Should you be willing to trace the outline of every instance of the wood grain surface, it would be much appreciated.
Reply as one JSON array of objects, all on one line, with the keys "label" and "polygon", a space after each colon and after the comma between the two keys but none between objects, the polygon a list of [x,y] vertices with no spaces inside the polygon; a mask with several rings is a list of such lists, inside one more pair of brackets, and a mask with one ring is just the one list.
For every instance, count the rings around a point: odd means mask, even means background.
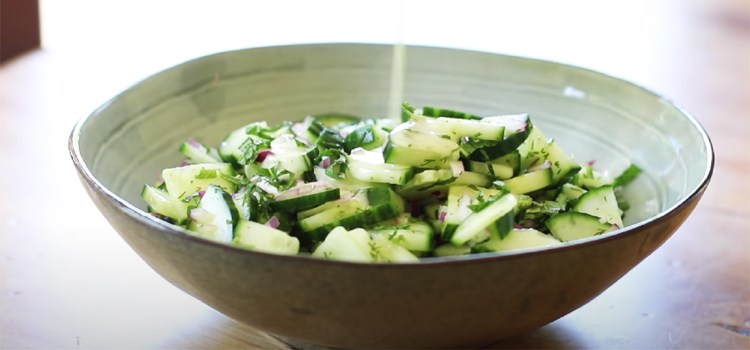
[{"label": "wood grain surface", "polygon": [[[285,344],[224,317],[161,279],[118,237],[85,194],[67,154],[66,141],[75,120],[140,79],[163,68],[209,52],[251,46],[319,41],[405,42],[411,44],[450,46],[544,58],[591,68],[628,79],[667,96],[693,113],[707,130],[715,146],[716,166],[713,180],[697,209],[680,230],[660,249],[591,303],[551,324],[523,336],[498,342],[489,348],[665,349],[750,349],[750,73],[750,0],[580,1],[558,2],[547,1],[511,2],[474,1],[451,3],[406,0],[377,2],[304,2],[264,3],[223,1],[210,6],[161,1],[92,1],[41,1],[44,48],[0,65],[0,349],[65,349],[69,348],[126,349],[289,349]],[[273,22],[290,9],[283,25]],[[452,16],[458,24],[433,20]]]}]

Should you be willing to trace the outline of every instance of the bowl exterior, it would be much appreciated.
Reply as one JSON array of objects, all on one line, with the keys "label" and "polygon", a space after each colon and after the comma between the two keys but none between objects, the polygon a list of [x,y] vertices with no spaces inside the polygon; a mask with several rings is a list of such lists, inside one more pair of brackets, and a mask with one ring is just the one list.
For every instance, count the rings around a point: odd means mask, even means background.
[{"label": "bowl exterior", "polygon": [[241,250],[223,245],[199,243],[200,239],[176,233],[164,225],[140,219],[138,214],[110,197],[97,185],[79,173],[85,188],[96,205],[124,240],[157,272],[171,283],[229,317],[268,333],[322,346],[340,348],[462,348],[477,347],[543,326],[582,306],[601,293],[666,241],[686,219],[701,198],[702,190],[666,216],[649,224],[606,239],[564,248],[519,255],[499,256],[468,260],[406,265],[377,265],[355,264],[305,258],[277,256]]}]

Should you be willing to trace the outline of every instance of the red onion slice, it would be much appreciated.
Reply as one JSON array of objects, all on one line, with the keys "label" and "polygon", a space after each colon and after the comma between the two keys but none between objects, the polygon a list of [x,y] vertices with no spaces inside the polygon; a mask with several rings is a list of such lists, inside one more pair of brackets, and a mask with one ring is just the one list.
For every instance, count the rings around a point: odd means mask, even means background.
[{"label": "red onion slice", "polygon": [[515,223],[514,224],[514,229],[523,229],[523,227]]},{"label": "red onion slice", "polygon": [[440,222],[444,222],[447,214],[447,212],[443,211],[441,211],[439,215],[438,221],[439,220]]},{"label": "red onion slice", "polygon": [[195,148],[200,148],[204,147],[200,143],[193,139],[190,139],[186,141],[189,145]]},{"label": "red onion slice", "polygon": [[265,150],[260,152],[259,151],[257,158],[256,157],[256,162],[260,163],[264,161],[268,155],[273,155],[273,152],[269,150]]},{"label": "red onion slice", "polygon": [[279,219],[275,216],[274,216],[265,224],[273,228],[278,228],[280,224]]},{"label": "red onion slice", "polygon": [[330,167],[331,163],[331,159],[329,157],[325,156],[323,156],[321,161],[320,166],[325,169],[329,167]]},{"label": "red onion slice", "polygon": [[205,190],[200,190],[202,191],[198,191],[199,196],[202,198],[205,194]]},{"label": "red onion slice", "polygon": [[180,167],[183,167],[191,165],[191,163],[187,161],[183,161],[180,165]]}]

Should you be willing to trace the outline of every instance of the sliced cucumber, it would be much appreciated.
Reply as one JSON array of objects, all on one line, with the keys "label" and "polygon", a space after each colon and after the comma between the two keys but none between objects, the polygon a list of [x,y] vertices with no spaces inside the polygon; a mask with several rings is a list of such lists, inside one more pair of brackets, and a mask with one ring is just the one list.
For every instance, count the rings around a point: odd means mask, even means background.
[{"label": "sliced cucumber", "polygon": [[468,242],[473,240],[489,231],[490,235],[494,237],[503,238],[513,229],[514,221],[514,209],[517,203],[516,197],[510,193],[501,197],[480,211],[473,213],[460,224],[451,238],[450,242],[456,246],[461,246]]},{"label": "sliced cucumber", "polygon": [[458,145],[453,141],[430,134],[418,132],[408,129],[414,122],[409,122],[399,126],[391,132],[383,150],[383,155],[386,163],[393,164],[397,164],[422,168],[442,168],[452,161],[458,160]]},{"label": "sliced cucumber", "polygon": [[470,137],[473,139],[491,141],[502,141],[505,133],[505,126],[499,123],[477,120],[457,119],[440,117],[436,118],[430,118],[419,116],[413,116],[411,120],[415,122],[410,130],[437,135],[443,138],[449,138],[456,142],[462,137]]},{"label": "sliced cucumber", "polygon": [[494,179],[499,179],[503,180],[508,179],[513,177],[514,173],[514,168],[510,166],[505,164],[495,163],[487,163],[468,160],[469,161],[464,161],[465,168],[469,171],[486,175]]},{"label": "sliced cucumber", "polygon": [[431,117],[438,118],[436,117],[454,118],[472,120],[482,120],[483,118],[478,116],[456,111],[447,109],[443,109],[432,107],[426,106],[423,107],[421,115],[428,117]]},{"label": "sliced cucumber", "polygon": [[381,236],[411,251],[428,252],[432,250],[434,243],[434,229],[429,223],[416,219],[412,219],[409,215],[407,224],[398,225],[394,222],[389,222],[381,223],[369,230],[373,237]]},{"label": "sliced cucumber", "polygon": [[368,151],[360,148],[352,151],[347,161],[347,169],[354,178],[363,181],[393,184],[404,184],[411,180],[414,176],[414,168],[410,166],[399,165],[395,164],[385,164],[381,152]]},{"label": "sliced cucumber", "polygon": [[358,123],[361,119],[357,117],[352,115],[333,113],[329,113],[325,114],[312,116],[317,120],[325,126],[334,128],[339,129],[346,126]]},{"label": "sliced cucumber", "polygon": [[360,191],[353,197],[342,200],[335,206],[299,221],[298,225],[302,231],[306,233],[308,239],[313,242],[321,241],[334,227],[341,226],[347,229],[353,229],[372,225],[395,217],[404,212],[405,204],[401,198],[388,188],[369,188]]},{"label": "sliced cucumber", "polygon": [[494,160],[490,161],[490,163],[499,164],[505,165],[511,167],[513,170],[513,176],[518,176],[521,171],[521,159],[519,150],[514,150],[514,151],[506,155]]},{"label": "sliced cucumber", "polygon": [[566,182],[581,170],[581,166],[577,163],[560,148],[554,140],[550,140],[544,149],[546,156],[545,161],[549,161],[551,164],[553,179],[553,184],[555,185]]},{"label": "sliced cucumber", "polygon": [[188,159],[195,163],[221,163],[221,158],[217,150],[210,148],[206,147],[200,143],[194,140],[189,140],[181,145],[179,151],[183,154],[188,157]]},{"label": "sliced cucumber", "polygon": [[267,128],[267,124],[264,122],[259,122],[257,123],[249,124],[230,133],[222,142],[218,151],[220,155],[221,159],[229,163],[237,164],[239,160],[243,157],[244,152],[240,151],[240,146],[249,139],[260,140],[264,139],[255,135],[248,135],[246,130],[253,128]]},{"label": "sliced cucumber", "polygon": [[532,124],[527,114],[522,115],[502,116],[485,118],[485,120],[493,120],[499,123],[505,123],[506,128],[503,140],[481,147],[470,153],[468,159],[487,162],[504,156],[513,152],[526,141],[535,128]]},{"label": "sliced cucumber", "polygon": [[[230,195],[218,186],[210,184],[201,199],[198,208],[192,213],[189,229],[206,238],[225,243],[231,242],[234,238],[233,227],[239,218],[238,212]],[[195,211],[202,211],[200,216]]]},{"label": "sliced cucumber", "polygon": [[554,216],[546,220],[545,223],[554,237],[564,242],[595,236],[610,230],[613,226],[608,223],[602,223],[599,217],[594,216],[578,212],[566,212]]},{"label": "sliced cucumber", "polygon": [[591,190],[579,197],[577,202],[573,209],[575,211],[599,217],[602,221],[607,222],[620,228],[624,227],[612,185],[606,185],[601,187]]},{"label": "sliced cucumber", "polygon": [[587,192],[587,191],[582,188],[572,184],[568,183],[562,185],[561,189],[561,193],[565,195],[568,199],[573,200],[577,199],[582,195]]},{"label": "sliced cucumber", "polygon": [[388,132],[377,126],[373,125],[364,125],[355,129],[348,134],[345,139],[345,151],[350,152],[354,149],[360,147],[367,150],[372,150],[382,146],[388,138]]},{"label": "sliced cucumber", "polygon": [[195,200],[190,197],[198,192],[207,190],[210,184],[214,184],[223,188],[230,193],[236,193],[236,185],[232,182],[226,180],[220,175],[230,176],[234,176],[235,172],[231,164],[223,163],[216,163],[212,164],[195,164],[182,167],[163,169],[162,174],[168,192],[172,198],[179,216],[174,218],[180,221],[184,220],[188,218],[188,207],[195,204]]},{"label": "sliced cucumber", "polygon": [[369,245],[370,239],[368,233],[364,230],[356,230],[348,231],[342,227],[335,227],[325,238],[319,246],[314,251],[312,256],[322,258],[348,261],[359,262],[373,262],[374,258],[371,254]]},{"label": "sliced cucumber", "polygon": [[316,178],[320,181],[323,181],[331,187],[342,189],[340,190],[354,193],[363,188],[390,188],[389,184],[372,182],[362,181],[355,178],[348,172],[346,174],[346,178],[340,179],[329,177],[326,173],[326,169],[319,167],[315,167],[313,170]]},{"label": "sliced cucumber", "polygon": [[513,194],[525,194],[540,190],[552,185],[553,183],[552,171],[550,167],[545,169],[539,170],[515,177],[510,179],[504,180],[504,183]]},{"label": "sliced cucumber", "polygon": [[518,249],[536,247],[561,245],[561,242],[555,238],[533,229],[514,229],[509,232],[507,236],[501,239],[494,237],[485,242],[471,248],[473,252],[479,253],[488,252],[497,252]]},{"label": "sliced cucumber", "polygon": [[463,246],[457,247],[450,243],[446,243],[434,248],[433,255],[437,257],[459,256],[463,255],[467,255],[471,253],[472,248],[468,246]]},{"label": "sliced cucumber", "polygon": [[148,185],[145,185],[142,191],[141,196],[148,206],[148,211],[160,214],[177,220],[184,216],[179,213],[173,199],[168,192]]},{"label": "sliced cucumber", "polygon": [[274,202],[269,203],[269,206],[272,211],[293,212],[297,212],[311,209],[340,198],[340,190],[337,188],[331,188],[324,182],[315,182],[313,183],[308,183],[293,187],[292,188],[277,195]]},{"label": "sliced cucumber", "polygon": [[299,253],[299,242],[297,238],[289,236],[286,232],[276,229],[266,225],[251,221],[240,220],[237,224],[234,233],[233,243],[240,246],[253,250],[272,253],[292,255]]},{"label": "sliced cucumber", "polygon": [[371,237],[370,252],[376,262],[403,263],[418,262],[419,258],[401,245],[388,238],[390,237],[379,235]]}]

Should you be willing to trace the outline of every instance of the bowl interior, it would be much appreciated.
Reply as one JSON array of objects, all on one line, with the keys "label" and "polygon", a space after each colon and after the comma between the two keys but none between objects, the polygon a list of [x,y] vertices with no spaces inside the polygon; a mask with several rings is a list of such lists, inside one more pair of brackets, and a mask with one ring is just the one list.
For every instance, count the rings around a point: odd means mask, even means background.
[{"label": "bowl interior", "polygon": [[221,53],[186,62],[149,77],[106,103],[79,125],[78,148],[84,164],[105,188],[135,206],[146,208],[140,197],[142,185],[156,181],[162,168],[177,166],[183,158],[178,151],[179,144],[190,137],[216,147],[229,131],[255,121],[265,120],[272,124],[285,120],[298,120],[309,114],[339,112],[368,117],[394,116],[394,104],[406,101],[416,106],[428,105],[460,110],[479,115],[530,113],[533,121],[580,162],[595,160],[595,168],[617,174],[633,162],[645,171],[624,193],[632,206],[625,216],[626,225],[643,221],[678,204],[703,183],[710,171],[712,154],[708,138],[694,120],[673,104],[638,86],[595,72],[550,62],[486,53],[438,48],[359,44],[321,44],[259,48]]}]

